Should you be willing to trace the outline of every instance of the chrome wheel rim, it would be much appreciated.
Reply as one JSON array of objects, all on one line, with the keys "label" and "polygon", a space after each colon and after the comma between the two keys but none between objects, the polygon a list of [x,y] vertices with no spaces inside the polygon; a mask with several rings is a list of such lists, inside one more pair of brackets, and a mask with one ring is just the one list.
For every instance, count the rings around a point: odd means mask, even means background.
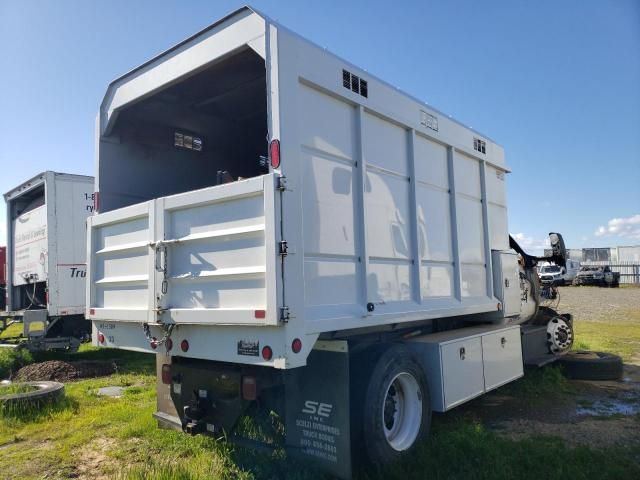
[{"label": "chrome wheel rim", "polygon": [[382,420],[385,437],[389,445],[396,451],[403,451],[408,449],[414,444],[420,430],[422,418],[422,396],[419,384],[413,375],[406,373],[398,373],[388,385],[383,399],[382,410]]}]

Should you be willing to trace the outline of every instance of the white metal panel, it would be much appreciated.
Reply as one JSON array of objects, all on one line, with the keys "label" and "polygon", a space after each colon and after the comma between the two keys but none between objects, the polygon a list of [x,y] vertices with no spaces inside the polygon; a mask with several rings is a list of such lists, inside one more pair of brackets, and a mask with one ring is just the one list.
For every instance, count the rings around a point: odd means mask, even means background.
[{"label": "white metal panel", "polygon": [[449,191],[426,185],[418,184],[417,189],[417,201],[418,223],[421,259],[426,260],[452,262],[452,257],[450,196]]},{"label": "white metal panel", "polygon": [[[270,301],[267,289],[275,290],[274,175],[268,175],[233,183],[167,197],[98,215],[92,225],[92,290],[89,294],[92,319],[135,321],[140,319],[157,320],[154,310],[158,305],[162,309],[158,318],[175,323],[239,324],[277,324],[279,320],[274,297]],[[254,310],[266,310],[265,318],[258,318]],[[266,251],[272,252],[268,259]],[[163,272],[166,264],[166,278]]]},{"label": "white metal panel", "polygon": [[408,176],[408,162],[407,149],[408,145],[406,129],[370,113],[365,113],[363,120],[365,124],[366,137],[363,143],[363,153],[368,165],[378,167],[404,176]]},{"label": "white metal panel", "polygon": [[484,373],[485,391],[491,390],[523,376],[523,366],[521,342],[520,328],[516,327],[509,329],[487,334],[482,336],[482,344]]},{"label": "white metal panel", "polygon": [[370,257],[376,257],[386,259],[410,259],[410,229],[409,184],[407,179],[379,172],[368,171],[366,176],[365,197],[365,207],[368,218],[366,229],[367,250]]},{"label": "white metal panel", "polygon": [[457,204],[458,238],[460,249],[460,258],[461,262],[469,262],[484,263],[485,259],[484,247],[482,206],[481,201],[464,196],[458,195]]},{"label": "white metal panel", "polygon": [[482,347],[480,338],[474,337],[445,344],[441,346],[442,372],[445,409],[450,409],[483,393],[484,389]]},{"label": "white metal panel", "polygon": [[447,150],[446,146],[435,142],[421,135],[417,135],[415,143],[415,160],[416,180],[449,190],[447,158]]},{"label": "white metal panel", "polygon": [[454,156],[454,166],[456,182],[456,190],[458,194],[463,194],[480,199],[481,197],[480,173],[478,160],[462,153],[456,153]]},{"label": "white metal panel", "polygon": [[502,303],[502,312],[505,317],[512,317],[520,314],[521,306],[521,294],[519,278],[519,268],[517,254],[511,251],[493,251],[493,269],[494,289],[495,295]]},{"label": "white metal panel", "polygon": [[85,307],[86,275],[86,237],[87,231],[86,220],[93,212],[93,178],[86,177],[55,175],[55,194],[53,200],[56,223],[55,228],[57,240],[55,247],[55,257],[51,263],[54,267],[56,272],[55,281],[49,281],[49,306],[51,315],[83,314]]},{"label": "white metal panel", "polygon": [[13,222],[13,250],[12,254],[13,264],[13,284],[17,286],[32,283],[31,276],[36,276],[36,282],[46,281],[48,277],[46,260],[49,248],[48,242],[47,205],[45,204],[18,216]]},{"label": "white metal panel", "polygon": [[298,132],[300,145],[307,147],[344,160],[353,160],[355,152],[355,140],[356,136],[355,113],[353,106],[336,98],[330,96],[304,84],[299,85],[299,103],[297,107],[298,115],[300,119]]},{"label": "white metal panel", "polygon": [[304,217],[304,247],[306,255],[347,255],[352,257],[356,254],[355,235],[355,218],[354,205],[355,173],[352,163],[325,156],[320,153],[314,153],[303,151],[301,157],[304,166],[303,187],[305,192],[303,205]]},{"label": "white metal panel", "polygon": [[[122,107],[148,93],[189,74],[214,60],[245,45],[264,44],[265,24],[264,19],[249,11],[244,11],[240,18],[236,18],[232,21],[224,22],[194,38],[177,48],[169,52],[158,62],[152,62],[130,73],[126,81],[118,80],[113,83],[109,90],[101,107],[101,129],[103,133],[109,129],[113,121],[113,115]],[[261,45],[255,49],[259,54],[264,49]]]},{"label": "white metal panel", "polygon": [[[251,194],[236,196],[231,190],[225,199],[199,204],[204,200],[198,191],[187,198],[182,194],[182,206],[166,210],[164,238],[169,242],[176,241],[169,248],[169,270],[168,290],[165,306],[168,310],[167,314],[176,322],[200,322],[205,313],[201,311],[192,316],[190,310],[208,310],[210,323],[235,323],[239,317],[231,318],[226,312],[233,310],[241,310],[247,313],[243,323],[257,323],[253,310],[265,310],[267,301],[265,280],[266,266],[265,225],[265,200],[262,190],[262,179],[257,179],[259,188]],[[173,311],[182,310],[179,315],[172,315]]]},{"label": "white metal panel", "polygon": [[453,285],[453,267],[450,265],[422,265],[423,272],[422,277],[422,284],[421,293],[423,298],[426,299],[430,297],[450,297],[454,294]]},{"label": "white metal panel", "polygon": [[[95,319],[130,320],[150,321],[154,319],[152,310],[153,302],[153,278],[150,272],[154,263],[152,243],[153,239],[152,202],[145,203],[92,218],[89,224],[89,243],[91,254],[89,273],[90,278],[87,310],[91,312],[89,316]],[[109,222],[101,224],[100,220]]]}]

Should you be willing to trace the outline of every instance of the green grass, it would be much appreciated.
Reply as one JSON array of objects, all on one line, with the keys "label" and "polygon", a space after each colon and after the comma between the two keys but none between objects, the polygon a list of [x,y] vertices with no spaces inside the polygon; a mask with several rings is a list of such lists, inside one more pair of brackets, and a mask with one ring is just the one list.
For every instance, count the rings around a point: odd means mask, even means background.
[{"label": "green grass", "polygon": [[0,339],[8,338],[12,338],[21,336],[23,332],[23,323],[13,323],[5,329],[0,332]]},{"label": "green grass", "polygon": [[621,356],[624,360],[628,361],[635,355],[640,354],[640,312],[629,313],[637,317],[638,321],[614,322],[608,322],[578,321],[574,322],[575,340],[573,350],[588,350],[610,352]]},{"label": "green grass", "polygon": [[[18,479],[53,478],[68,478],[77,475],[85,468],[108,477],[129,480],[174,479],[237,479],[244,480],[279,479],[306,480],[327,478],[307,466],[286,459],[282,451],[264,453],[248,450],[204,436],[191,437],[179,432],[158,429],[152,414],[155,409],[155,391],[154,358],[148,355],[86,347],[73,358],[94,359],[115,358],[120,367],[118,373],[106,378],[79,381],[66,384],[66,400],[29,414],[0,417],[0,468],[9,478]],[[518,441],[505,438],[473,421],[448,414],[436,416],[431,437],[411,459],[383,471],[360,471],[355,478],[368,480],[424,478],[425,472],[435,479],[462,478],[466,479],[550,478],[590,478],[596,470],[601,478],[640,478],[640,449],[610,449],[568,448],[559,439],[536,437]],[[533,371],[511,387],[511,393],[523,399],[569,388],[556,367]],[[109,384],[128,387],[122,398],[99,397],[96,390]]]},{"label": "green grass", "polygon": [[487,430],[481,424],[462,422],[457,425],[434,429],[432,437],[411,460],[382,472],[363,476],[368,479],[385,480],[420,478],[475,480],[479,479],[504,480],[511,479],[586,479],[590,478],[609,479],[631,479],[640,478],[640,466],[634,459],[640,453],[640,449],[609,448],[597,450],[585,447],[569,448],[559,439],[551,437],[532,437],[519,441],[510,440]]},{"label": "green grass", "polygon": [[[0,415],[0,470],[8,479],[69,478],[81,475],[91,478],[99,473],[107,477],[128,480],[184,480],[217,479],[266,480],[277,479],[306,480],[327,478],[307,464],[287,459],[282,450],[266,453],[248,450],[204,436],[191,437],[180,432],[159,429],[151,414],[155,411],[155,372],[153,356],[129,352],[94,348],[86,345],[76,354],[45,353],[32,356],[25,351],[0,351],[0,373],[18,364],[51,359],[74,360],[115,360],[119,371],[110,377],[66,383],[66,398],[59,403],[34,411]],[[613,448],[568,447],[559,438],[534,436],[516,441],[488,429],[475,419],[455,412],[435,416],[431,436],[410,459],[381,471],[358,471],[357,480],[385,480],[421,478],[478,480],[523,479],[586,479],[595,477],[606,479],[640,479],[640,444]],[[615,352],[629,358],[637,351],[640,340],[640,317],[637,322],[611,323],[583,321],[576,322],[577,347]],[[525,408],[532,403],[561,401],[573,392],[571,384],[563,377],[558,367],[530,370],[524,378],[500,389],[501,393],[513,396]],[[97,396],[98,388],[110,385],[126,386],[125,394],[119,399]],[[243,426],[247,431],[259,434],[250,423]]]},{"label": "green grass", "polygon": [[18,349],[1,347],[0,350],[0,379],[5,379],[16,373],[21,367],[33,362],[33,357],[30,352],[24,349]]},{"label": "green grass", "polygon": [[573,389],[569,381],[563,375],[560,367],[551,365],[543,368],[527,369],[525,376],[516,381],[506,385],[500,389],[501,393],[519,398],[519,401],[524,405],[536,404],[542,402],[573,392]]},{"label": "green grass", "polygon": [[24,393],[28,393],[37,390],[37,387],[31,385],[27,385],[18,383],[16,384],[0,385],[0,396]]}]

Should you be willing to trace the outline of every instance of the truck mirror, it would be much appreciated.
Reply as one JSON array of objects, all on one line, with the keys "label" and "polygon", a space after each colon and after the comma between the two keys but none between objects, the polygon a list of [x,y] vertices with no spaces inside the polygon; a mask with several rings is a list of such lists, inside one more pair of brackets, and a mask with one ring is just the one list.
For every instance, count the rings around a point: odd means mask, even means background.
[{"label": "truck mirror", "polygon": [[552,250],[552,254],[556,263],[564,267],[566,264],[566,250],[564,242],[561,234],[552,232],[549,235],[550,242]]}]

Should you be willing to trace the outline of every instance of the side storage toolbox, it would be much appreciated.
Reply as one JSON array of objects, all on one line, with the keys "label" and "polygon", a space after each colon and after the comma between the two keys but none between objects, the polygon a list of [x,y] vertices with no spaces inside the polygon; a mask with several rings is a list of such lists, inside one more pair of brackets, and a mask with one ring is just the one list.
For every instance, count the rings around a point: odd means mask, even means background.
[{"label": "side storage toolbox", "polygon": [[523,376],[523,367],[520,330],[519,327],[513,327],[506,330],[502,330],[492,333],[481,335],[483,357],[484,377],[485,392],[491,390],[518,378]]},{"label": "side storage toolbox", "polygon": [[426,335],[408,340],[407,344],[421,364],[425,372],[431,395],[433,411],[443,412],[522,376],[523,369],[520,334],[520,327],[483,326]]}]

